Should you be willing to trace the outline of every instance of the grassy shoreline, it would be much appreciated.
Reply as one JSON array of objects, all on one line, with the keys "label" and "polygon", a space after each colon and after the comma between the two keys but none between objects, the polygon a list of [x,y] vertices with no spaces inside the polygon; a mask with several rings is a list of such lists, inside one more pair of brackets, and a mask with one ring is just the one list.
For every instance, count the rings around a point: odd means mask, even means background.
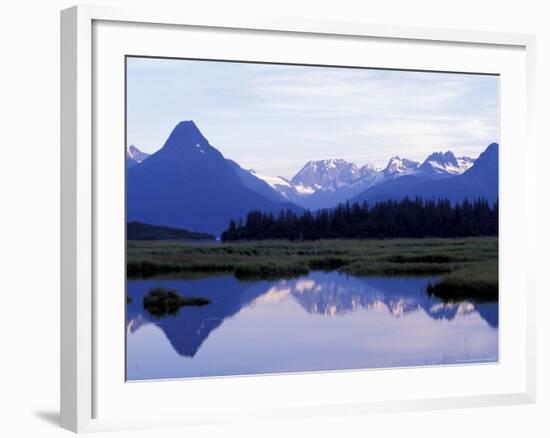
[{"label": "grassy shoreline", "polygon": [[328,240],[293,242],[287,241],[258,241],[231,243],[195,243],[168,241],[128,241],[127,252],[127,271],[129,278],[174,274],[186,277],[219,273],[230,273],[241,279],[266,279],[289,278],[307,274],[311,270],[335,270],[357,276],[380,275],[384,276],[425,275],[442,275],[442,281],[432,286],[428,292],[446,299],[461,298],[470,296],[493,300],[498,298],[498,239],[493,237],[477,237],[456,239],[399,239],[377,240]]}]

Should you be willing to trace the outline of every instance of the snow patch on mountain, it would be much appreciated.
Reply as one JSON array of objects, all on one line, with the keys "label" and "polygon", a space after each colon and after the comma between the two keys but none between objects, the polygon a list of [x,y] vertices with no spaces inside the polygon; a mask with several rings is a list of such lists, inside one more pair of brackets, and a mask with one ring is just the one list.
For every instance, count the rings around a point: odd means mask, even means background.
[{"label": "snow patch on mountain", "polygon": [[421,163],[397,156],[393,156],[389,161],[386,167],[382,172],[388,177],[398,177],[411,174],[415,172],[419,167]]},{"label": "snow patch on mountain", "polygon": [[460,169],[462,173],[472,167],[475,162],[475,159],[468,157],[462,156],[464,157],[457,157],[457,161]]},{"label": "snow patch on mountain", "polygon": [[418,174],[425,176],[444,177],[456,175],[460,175],[461,174],[472,166],[474,162],[474,160],[468,157],[461,157],[459,159],[450,151],[444,152],[437,152],[430,154],[418,169]]},{"label": "snow patch on mountain", "polygon": [[294,187],[299,194],[304,195],[310,195],[316,192],[316,191],[321,186],[317,185],[313,188],[311,187],[307,187],[301,184],[298,184],[294,186]]},{"label": "snow patch on mountain", "polygon": [[126,164],[128,168],[133,167],[133,166],[142,162],[149,157],[149,154],[143,152],[133,145],[131,145],[126,148]]},{"label": "snow patch on mountain", "polygon": [[290,187],[292,186],[290,182],[284,178],[283,177],[275,176],[268,176],[259,174],[255,171],[251,169],[250,172],[252,174],[258,178],[261,179],[274,188],[279,187]]},{"label": "snow patch on mountain", "polygon": [[298,190],[303,193],[313,193],[319,190],[337,190],[350,184],[361,176],[359,168],[354,164],[341,159],[333,158],[325,160],[310,161],[292,178],[291,182],[296,187],[300,187]]},{"label": "snow patch on mountain", "polygon": [[434,179],[447,177],[462,174],[474,164],[475,160],[468,157],[456,157],[451,151],[431,153],[422,163],[397,156],[391,157],[385,167],[370,164],[366,164],[360,167],[343,159],[336,158],[308,161],[291,180],[278,176],[270,176],[259,174],[252,170],[247,171],[252,175],[266,183],[286,199],[303,207],[312,209],[329,208],[355,196],[368,189],[383,182],[409,175],[416,175]]}]

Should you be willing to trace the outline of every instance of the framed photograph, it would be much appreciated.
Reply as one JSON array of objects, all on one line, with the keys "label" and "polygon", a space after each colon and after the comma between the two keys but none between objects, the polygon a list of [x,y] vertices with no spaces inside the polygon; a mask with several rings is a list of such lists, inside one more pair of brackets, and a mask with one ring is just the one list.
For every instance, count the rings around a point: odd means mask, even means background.
[{"label": "framed photograph", "polygon": [[527,35],[380,26],[369,24],[222,17],[76,6],[61,12],[62,156],[62,405],[61,426],[76,431],[169,426],[258,419],[527,403],[535,401],[534,290],[531,256],[535,240],[535,175],[528,158],[533,154],[534,37]]}]

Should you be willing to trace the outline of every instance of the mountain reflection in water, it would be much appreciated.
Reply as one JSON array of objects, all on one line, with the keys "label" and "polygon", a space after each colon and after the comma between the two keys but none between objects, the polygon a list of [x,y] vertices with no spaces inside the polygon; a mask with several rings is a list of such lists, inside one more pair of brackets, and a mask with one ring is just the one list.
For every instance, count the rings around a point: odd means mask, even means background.
[{"label": "mountain reflection in water", "polygon": [[[128,280],[128,294],[133,300],[128,305],[127,317],[128,349],[128,379],[135,379],[259,373],[266,372],[363,368],[373,366],[403,366],[446,362],[439,357],[449,357],[448,349],[434,344],[441,342],[452,350],[456,361],[476,359],[472,355],[478,355],[480,362],[497,360],[498,303],[446,303],[426,293],[426,286],[438,279],[431,277],[410,278],[396,277],[355,277],[335,272],[313,272],[300,278],[288,280],[242,282],[231,276],[217,276],[199,279]],[[157,319],[142,308],[143,295],[156,286],[176,289],[181,295],[210,298],[213,302],[203,307],[182,307],[177,315]],[[172,349],[181,358],[180,362],[165,349],[171,365],[163,367],[161,362],[152,363],[147,352],[165,344],[161,337],[154,342],[139,333],[147,326],[154,326],[163,332]],[[427,344],[433,341],[433,348],[426,352],[426,345],[420,346],[416,356],[410,345],[400,345],[399,330],[422,334]],[[274,350],[288,359],[284,363],[277,357],[273,364],[259,358]],[[388,345],[374,349],[372,340],[386,338],[392,351],[386,351]],[[296,325],[296,330],[283,342],[276,337],[289,329]],[[310,360],[297,359],[303,355],[309,355]],[[208,351],[200,358],[203,348]],[[366,348],[359,343],[368,343]]]}]

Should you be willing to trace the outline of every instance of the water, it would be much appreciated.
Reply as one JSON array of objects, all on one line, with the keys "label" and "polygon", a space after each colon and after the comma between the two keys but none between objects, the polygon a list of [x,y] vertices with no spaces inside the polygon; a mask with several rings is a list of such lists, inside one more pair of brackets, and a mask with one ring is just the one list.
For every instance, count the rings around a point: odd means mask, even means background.
[{"label": "water", "polygon": [[[355,277],[335,272],[313,272],[308,275],[291,280],[241,282],[232,276],[217,276],[199,279],[128,280],[128,294],[133,300],[127,307],[127,379],[132,380],[351,369],[489,362],[498,360],[498,303],[478,304],[470,302],[446,303],[425,294],[426,286],[435,278]],[[182,307],[176,316],[154,317],[143,308],[142,298],[155,285],[175,289],[183,296],[209,297],[213,302],[203,307]]]}]

